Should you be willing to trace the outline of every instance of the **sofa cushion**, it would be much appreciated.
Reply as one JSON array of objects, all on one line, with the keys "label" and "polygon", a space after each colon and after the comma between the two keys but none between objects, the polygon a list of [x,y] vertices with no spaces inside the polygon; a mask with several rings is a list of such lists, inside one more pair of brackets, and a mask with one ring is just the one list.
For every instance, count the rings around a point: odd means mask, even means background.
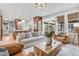
[{"label": "sofa cushion", "polygon": [[40,36],[39,37],[38,35],[37,40],[42,39],[45,37],[42,35]]},{"label": "sofa cushion", "polygon": [[18,39],[24,39],[25,37],[25,33],[20,33],[20,38]]},{"label": "sofa cushion", "polygon": [[36,37],[32,37],[27,39],[26,37],[26,39],[22,39],[21,42],[23,43],[27,43],[32,42],[37,40],[44,39],[44,36],[38,36]]},{"label": "sofa cushion", "polygon": [[11,44],[0,46],[0,47],[4,47],[8,50],[9,54],[9,55],[13,55],[21,51],[22,51],[22,50],[24,46],[23,44],[17,43],[13,43],[15,44]]},{"label": "sofa cushion", "polygon": [[27,41],[36,40],[43,38],[45,36],[36,36],[38,37],[33,37],[22,39],[21,42]]},{"label": "sofa cushion", "polygon": [[37,39],[37,37],[33,37],[29,38],[23,39],[21,41],[23,44],[24,42],[27,43],[34,41],[38,40]]},{"label": "sofa cushion", "polygon": [[25,38],[29,38],[32,37],[32,33],[31,32],[27,32],[25,35]]},{"label": "sofa cushion", "polygon": [[38,32],[32,32],[32,37],[40,36],[40,33]]}]

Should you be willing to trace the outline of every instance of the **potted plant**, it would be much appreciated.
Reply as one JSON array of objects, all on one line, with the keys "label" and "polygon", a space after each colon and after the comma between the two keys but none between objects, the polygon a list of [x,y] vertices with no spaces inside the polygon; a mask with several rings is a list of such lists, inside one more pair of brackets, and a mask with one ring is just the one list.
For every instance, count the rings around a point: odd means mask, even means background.
[{"label": "potted plant", "polygon": [[54,32],[55,31],[46,31],[45,34],[46,42],[46,46],[50,46],[52,43],[52,36]]}]

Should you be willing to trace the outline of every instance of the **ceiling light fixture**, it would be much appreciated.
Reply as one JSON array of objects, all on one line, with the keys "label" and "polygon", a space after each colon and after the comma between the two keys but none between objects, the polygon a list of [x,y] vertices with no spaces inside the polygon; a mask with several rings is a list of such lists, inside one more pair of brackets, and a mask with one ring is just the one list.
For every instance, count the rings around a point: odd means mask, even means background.
[{"label": "ceiling light fixture", "polygon": [[45,8],[47,4],[48,3],[36,3],[34,4],[35,8]]}]

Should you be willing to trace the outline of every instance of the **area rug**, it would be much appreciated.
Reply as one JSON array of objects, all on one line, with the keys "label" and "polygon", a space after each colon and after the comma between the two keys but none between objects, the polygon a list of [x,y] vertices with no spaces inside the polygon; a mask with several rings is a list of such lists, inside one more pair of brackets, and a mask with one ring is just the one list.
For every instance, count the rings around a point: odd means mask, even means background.
[{"label": "area rug", "polygon": [[61,50],[57,55],[58,56],[79,56],[79,46],[77,46],[70,44],[66,44],[68,45],[64,45]]}]

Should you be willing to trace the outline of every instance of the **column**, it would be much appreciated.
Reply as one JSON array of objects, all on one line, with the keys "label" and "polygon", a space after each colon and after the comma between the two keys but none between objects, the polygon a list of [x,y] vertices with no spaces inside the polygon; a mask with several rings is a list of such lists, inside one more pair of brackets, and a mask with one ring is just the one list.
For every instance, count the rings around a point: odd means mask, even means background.
[{"label": "column", "polygon": [[58,22],[56,17],[55,20],[55,34],[58,34]]},{"label": "column", "polygon": [[66,13],[64,16],[64,32],[68,33],[68,18]]}]

